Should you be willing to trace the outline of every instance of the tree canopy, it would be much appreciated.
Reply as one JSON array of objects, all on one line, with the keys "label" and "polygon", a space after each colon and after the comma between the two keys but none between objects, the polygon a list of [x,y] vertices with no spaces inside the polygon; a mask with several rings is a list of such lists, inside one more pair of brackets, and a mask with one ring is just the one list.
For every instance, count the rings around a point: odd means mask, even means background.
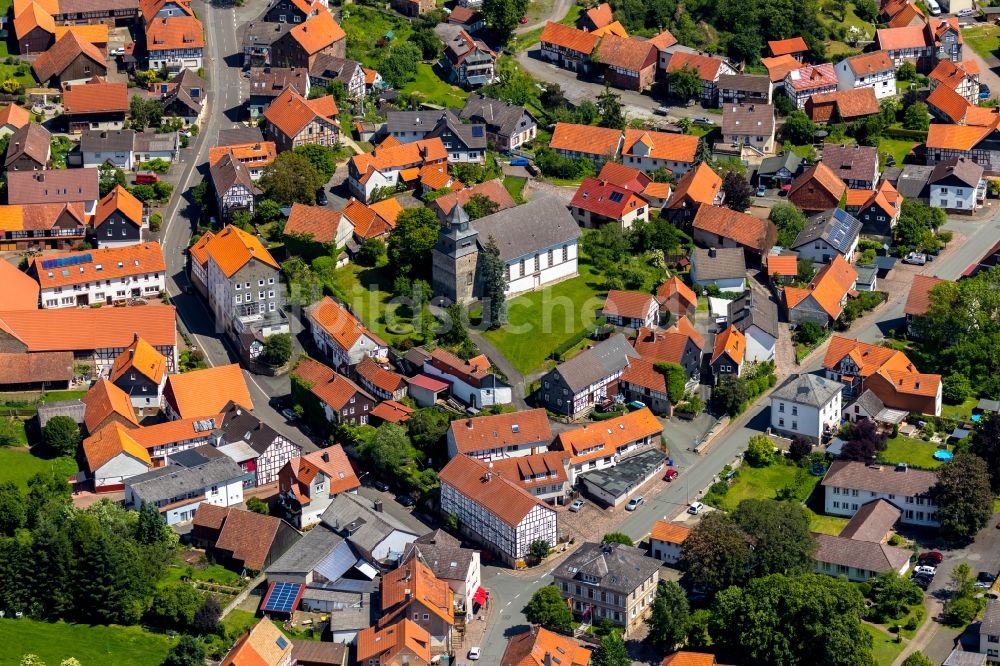
[{"label": "tree canopy", "polygon": [[273,163],[266,168],[258,183],[267,197],[281,204],[303,203],[310,204],[315,202],[316,192],[327,182],[317,170],[310,159],[293,151],[287,151],[278,154]]},{"label": "tree canopy", "polygon": [[396,226],[390,234],[387,246],[388,256],[398,275],[409,275],[422,277],[429,274],[431,252],[437,241],[440,224],[434,212],[427,208],[410,208],[401,212],[397,219]]},{"label": "tree canopy", "polygon": [[555,585],[547,585],[537,590],[524,608],[524,614],[526,619],[533,624],[537,624],[554,631],[566,631],[572,626],[573,616],[568,606]]},{"label": "tree canopy", "polygon": [[778,231],[777,244],[785,248],[791,247],[796,237],[804,228],[806,219],[804,214],[793,204],[786,202],[778,202],[770,211],[769,218],[775,225]]},{"label": "tree canopy", "polygon": [[58,454],[71,456],[75,455],[82,441],[82,436],[78,425],[70,416],[59,415],[50,419],[43,428],[43,439],[47,447]]},{"label": "tree canopy", "polygon": [[800,504],[766,499],[749,499],[741,502],[732,516],[734,521],[743,531],[752,544],[750,559],[750,576],[757,577],[773,574],[792,575],[812,571],[817,544],[810,531],[808,514]]},{"label": "tree canopy", "polygon": [[649,627],[648,640],[654,645],[670,650],[677,644],[683,641],[687,634],[689,624],[690,612],[687,596],[682,588],[674,581],[660,580],[658,584],[652,607],[651,613],[647,621]]},{"label": "tree canopy", "polygon": [[941,534],[946,538],[954,540],[964,540],[971,539],[988,523],[993,511],[993,493],[990,487],[989,475],[986,461],[971,453],[960,453],[937,469],[938,483],[932,491],[938,507],[937,517],[941,524]]},{"label": "tree canopy", "polygon": [[686,571],[693,583],[710,590],[721,590],[733,585],[741,584],[745,580],[751,561],[751,541],[743,530],[730,515],[720,512],[713,512],[705,514],[698,525],[694,527],[682,546],[680,564],[682,570]]},{"label": "tree canopy", "polygon": [[501,42],[506,42],[513,33],[521,17],[525,15],[528,7],[528,0],[484,0],[480,10],[487,25],[493,29],[499,37]]}]

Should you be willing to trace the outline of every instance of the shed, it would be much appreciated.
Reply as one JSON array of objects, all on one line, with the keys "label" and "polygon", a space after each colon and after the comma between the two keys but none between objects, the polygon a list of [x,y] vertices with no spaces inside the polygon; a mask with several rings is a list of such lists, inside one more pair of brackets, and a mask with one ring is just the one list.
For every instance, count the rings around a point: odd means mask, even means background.
[{"label": "shed", "polygon": [[447,383],[424,374],[420,374],[407,380],[408,387],[407,391],[409,396],[414,399],[419,407],[428,407],[434,405],[440,398],[442,393],[448,391],[449,387]]}]

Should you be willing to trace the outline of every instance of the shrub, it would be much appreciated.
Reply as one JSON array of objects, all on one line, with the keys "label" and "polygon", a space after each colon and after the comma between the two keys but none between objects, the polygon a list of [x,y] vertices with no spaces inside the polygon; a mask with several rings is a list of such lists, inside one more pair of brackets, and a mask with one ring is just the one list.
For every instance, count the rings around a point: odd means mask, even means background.
[{"label": "shrub", "polygon": [[774,441],[763,435],[756,435],[750,438],[746,452],[744,454],[745,461],[752,467],[765,467],[771,464],[774,460]]}]

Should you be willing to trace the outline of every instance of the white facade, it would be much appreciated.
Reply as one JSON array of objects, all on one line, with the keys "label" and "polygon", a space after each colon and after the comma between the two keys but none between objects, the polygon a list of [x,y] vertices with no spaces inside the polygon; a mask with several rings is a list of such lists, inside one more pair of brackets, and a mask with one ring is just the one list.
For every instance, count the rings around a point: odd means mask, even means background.
[{"label": "white facade", "polygon": [[[594,228],[602,225],[607,222],[607,218],[602,217],[595,213],[583,208],[572,206],[570,210],[578,224],[585,228]],[[631,228],[636,221],[647,222],[649,218],[649,205],[644,205],[625,213],[618,221],[623,231]]]},{"label": "white facade", "polygon": [[[548,451],[547,445],[532,442],[518,445],[506,446],[501,448],[485,449],[474,451],[461,452],[462,454],[478,460],[487,461],[498,459],[523,457],[539,453],[543,453]],[[459,455],[453,428],[449,428],[447,435],[447,442],[449,459]]]},{"label": "white facade", "polygon": [[323,353],[328,354],[335,367],[344,366],[352,366],[361,362],[365,356],[373,358],[385,358],[388,354],[388,350],[384,343],[377,341],[365,334],[361,334],[350,349],[345,349],[331,337],[329,333],[313,320],[311,325],[312,335],[315,344]]},{"label": "white facade", "polygon": [[663,168],[669,169],[674,175],[676,179],[681,177],[695,165],[690,162],[684,162],[654,157],[650,154],[651,149],[642,141],[638,141],[630,149],[634,152],[628,153],[623,152],[621,161],[624,165],[632,167],[647,173]]},{"label": "white facade", "polygon": [[566,243],[541,250],[532,254],[513,259],[507,263],[509,281],[508,288],[505,294],[508,298],[517,294],[537,289],[549,284],[578,275],[578,244],[576,239]]},{"label": "white facade", "polygon": [[96,492],[119,490],[123,487],[126,479],[142,474],[150,470],[144,461],[122,452],[93,472],[95,488]]},{"label": "white facade", "polygon": [[538,504],[514,527],[505,522],[489,507],[481,505],[463,494],[456,488],[446,482],[441,483],[441,509],[444,514],[457,514],[462,531],[475,536],[485,545],[489,546],[501,559],[512,565],[527,556],[529,544],[538,539],[544,540],[554,547],[558,541],[557,514],[555,510],[543,504]]},{"label": "white facade", "polygon": [[187,49],[174,49],[150,51],[148,56],[149,60],[149,68],[157,71],[165,69],[175,73],[184,69],[196,71],[203,66],[203,50],[199,48],[191,48]]},{"label": "white facade", "polygon": [[842,394],[838,391],[821,407],[796,402],[772,396],[770,400],[771,406],[771,427],[775,430],[793,435],[801,435],[815,439],[819,441],[826,430],[835,430],[840,424],[842,405]]},{"label": "white facade", "polygon": [[95,304],[110,304],[138,297],[155,297],[165,290],[165,276],[161,271],[152,273],[145,273],[108,280],[93,281],[80,284],[42,289],[40,293],[40,300],[43,309],[74,307]]},{"label": "white facade", "polygon": [[933,184],[930,188],[930,207],[937,208],[970,211],[975,209],[977,201],[976,188],[968,187],[945,186]]},{"label": "white facade", "polygon": [[[868,582],[883,572],[878,572],[844,565],[840,565],[829,562],[818,562],[817,560],[814,572],[836,577],[845,576],[848,580],[856,582]],[[908,562],[899,567],[901,568],[895,572],[903,577],[909,568],[909,563]]]},{"label": "white facade", "polygon": [[[169,526],[192,520],[198,507],[202,502],[222,507],[238,506],[244,502],[242,478],[235,478],[224,483],[202,489],[190,497],[177,499],[169,502],[165,501],[156,503]],[[133,493],[132,487],[126,483],[125,490],[125,507],[134,510],[138,510],[141,503]],[[171,507],[164,510],[165,505]]]},{"label": "white facade", "polygon": [[848,263],[852,262],[859,243],[860,234],[854,236],[845,254],[823,239],[818,238],[813,241],[791,248],[798,253],[799,260],[808,260],[817,263],[830,263],[831,260],[838,255],[842,256]]},{"label": "white facade", "polygon": [[850,66],[850,58],[841,61],[835,67],[839,90],[848,90],[868,87],[874,90],[877,101],[890,97],[895,97],[897,93],[895,68],[891,68],[858,76]]},{"label": "white facade", "polygon": [[752,325],[743,332],[746,338],[746,348],[744,360],[748,362],[762,362],[774,360],[776,343],[776,338],[764,331],[756,325]]},{"label": "white facade", "polygon": [[653,557],[667,564],[677,564],[680,558],[681,550],[681,544],[650,538],[650,552]]},{"label": "white facade", "polygon": [[280,306],[281,294],[277,276],[278,270],[267,267],[268,278],[243,279],[258,272],[253,270],[246,272],[247,268],[260,261],[253,259],[228,279],[209,253],[206,269],[208,300],[217,322],[221,323],[228,329],[234,328],[234,321],[237,311],[242,316],[275,312]]},{"label": "white facade", "polygon": [[131,150],[111,151],[93,151],[90,150],[82,152],[83,168],[97,168],[106,163],[111,162],[117,167],[127,171],[132,171],[135,167],[134,154]]},{"label": "white facade", "polygon": [[486,387],[477,387],[467,383],[458,377],[444,372],[428,362],[423,367],[424,373],[450,384],[450,391],[452,395],[466,404],[480,409],[496,405],[502,405],[511,404],[513,398],[511,387],[493,376],[496,384]]},{"label": "white facade", "polygon": [[[931,527],[940,527],[936,512],[937,506],[929,497],[899,496],[882,492],[844,488],[833,486],[825,486],[824,513],[831,515],[850,517],[864,504],[877,499],[884,499],[903,511],[899,521],[904,524]],[[905,474],[907,472],[893,472]]]}]

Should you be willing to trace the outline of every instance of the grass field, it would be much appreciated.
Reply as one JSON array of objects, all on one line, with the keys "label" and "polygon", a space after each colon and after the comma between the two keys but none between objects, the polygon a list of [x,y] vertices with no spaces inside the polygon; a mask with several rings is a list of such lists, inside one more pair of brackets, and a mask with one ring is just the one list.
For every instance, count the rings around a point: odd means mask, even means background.
[{"label": "grass field", "polygon": [[254,613],[247,611],[236,609],[228,614],[222,621],[222,624],[231,635],[240,635],[246,631],[258,621]]},{"label": "grass field", "polygon": [[902,165],[905,159],[918,143],[904,140],[884,138],[884,137],[879,140],[879,151],[889,153],[895,158],[897,165]]},{"label": "grass field", "polygon": [[392,42],[405,41],[413,32],[411,24],[402,17],[352,3],[345,11],[341,25],[347,35],[347,57],[362,62],[366,67],[376,68],[385,48],[378,46],[377,42],[390,31],[394,32]]},{"label": "grass field", "polygon": [[801,502],[808,498],[821,478],[810,474],[805,470],[796,466],[776,463],[766,467],[755,468],[745,465],[739,468],[739,472],[726,495],[719,500],[720,508],[729,511],[735,510],[741,501],[748,499],[775,499],[780,490],[796,481],[799,471],[804,473],[794,499]]},{"label": "grass field", "polygon": [[334,281],[344,294],[354,313],[379,336],[388,341],[394,336],[386,330],[385,316],[392,294],[385,289],[391,289],[392,279],[387,270],[361,267],[353,263],[337,270],[334,274]]},{"label": "grass field", "polygon": [[0,482],[13,481],[26,488],[27,480],[37,473],[54,470],[62,476],[68,477],[78,471],[77,464],[72,458],[64,457],[45,459],[32,455],[27,448],[10,449],[0,447]]},{"label": "grass field", "polygon": [[[11,65],[0,63],[0,81],[11,79],[15,79],[25,88],[37,85],[37,81],[33,74],[30,66],[26,63],[19,62],[19,64]],[[3,52],[0,56],[7,57],[7,53]]]},{"label": "grass field", "polygon": [[524,178],[511,176],[504,178],[503,183],[505,188],[517,204],[523,203],[524,199],[522,193],[526,183],[526,179]]},{"label": "grass field", "polygon": [[978,54],[985,59],[992,58],[1000,47],[1000,26],[992,24],[984,24],[965,29],[962,32],[965,42]]},{"label": "grass field", "polygon": [[606,293],[599,285],[599,278],[591,264],[581,261],[579,265],[579,276],[536,291],[512,298],[508,302],[508,322],[504,327],[483,333],[520,372],[528,373],[541,365],[554,349],[581,330],[595,323]]},{"label": "grass field", "polygon": [[880,666],[891,666],[895,659],[899,654],[904,646],[902,643],[896,643],[895,637],[868,623],[863,623],[863,627],[873,637],[873,650],[876,661]]},{"label": "grass field", "polygon": [[179,559],[167,568],[167,572],[161,584],[178,582],[185,578],[199,581],[216,583],[236,587],[242,586],[239,574],[229,570],[218,564],[208,564],[204,566],[190,565]]},{"label": "grass field", "polygon": [[810,531],[836,536],[840,533],[849,521],[848,518],[818,514],[807,509],[810,525]]},{"label": "grass field", "polygon": [[64,659],[74,657],[84,666],[100,666],[106,664],[128,664],[132,666],[158,666],[162,662],[173,642],[167,636],[149,633],[137,627],[95,626],[42,622],[26,619],[0,619],[0,643],[3,647],[0,665],[17,665],[24,654],[33,652],[49,665],[59,664]]},{"label": "grass field", "polygon": [[925,469],[934,469],[940,466],[942,462],[934,459],[932,454],[939,449],[936,443],[906,437],[901,435],[888,440],[886,450],[879,454],[878,461],[883,463],[892,464],[904,462],[913,467]]},{"label": "grass field", "polygon": [[431,65],[421,62],[417,67],[416,77],[402,88],[400,92],[405,95],[415,92],[420,93],[424,102],[442,106],[463,107],[470,93],[457,86],[451,85],[441,79]]},{"label": "grass field", "polygon": [[42,402],[46,403],[57,402],[67,400],[74,400],[82,398],[87,392],[86,390],[66,390],[62,391],[49,391],[45,392],[42,398]]},{"label": "grass field", "polygon": [[978,398],[973,397],[968,399],[960,405],[943,405],[941,414],[942,418],[962,420],[968,420],[972,414],[972,410],[978,405]]}]

